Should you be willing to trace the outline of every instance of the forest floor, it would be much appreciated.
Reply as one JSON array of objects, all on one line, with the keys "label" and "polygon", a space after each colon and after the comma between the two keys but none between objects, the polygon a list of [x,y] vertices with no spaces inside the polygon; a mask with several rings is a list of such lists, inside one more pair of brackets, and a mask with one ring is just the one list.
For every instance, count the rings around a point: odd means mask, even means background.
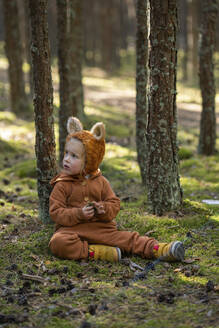
[{"label": "forest floor", "polygon": [[[151,216],[148,212],[145,192],[141,185],[134,142],[135,130],[134,112],[135,104],[134,83],[133,79],[117,77],[109,78],[102,72],[87,70],[84,80],[85,86],[85,110],[90,119],[87,123],[89,129],[94,122],[101,120],[106,124],[107,134],[107,144],[106,157],[101,167],[103,173],[110,181],[115,192],[122,199],[121,210],[117,218],[118,229],[134,230],[162,241],[180,240],[184,241],[186,250],[186,260],[181,263],[159,263],[141,279],[137,279],[141,270],[133,266],[133,262],[144,268],[150,261],[135,257],[128,257],[122,263],[114,264],[99,262],[58,260],[49,252],[48,243],[53,231],[53,225],[43,225],[38,216],[38,205],[36,185],[36,166],[34,156],[34,121],[23,121],[7,111],[0,111],[0,281],[0,327],[12,328],[17,327],[68,328],[72,327],[111,328],[135,327],[158,328],[212,328],[218,327],[219,309],[219,207],[202,203],[204,199],[219,200],[219,154],[208,157],[197,155],[198,133],[200,114],[200,96],[195,95],[196,90],[179,85],[179,147],[181,183],[184,191],[184,201],[181,209],[176,212],[171,212],[162,217]],[[58,100],[55,87],[55,104]],[[190,95],[189,99],[182,99],[186,95]]]}]

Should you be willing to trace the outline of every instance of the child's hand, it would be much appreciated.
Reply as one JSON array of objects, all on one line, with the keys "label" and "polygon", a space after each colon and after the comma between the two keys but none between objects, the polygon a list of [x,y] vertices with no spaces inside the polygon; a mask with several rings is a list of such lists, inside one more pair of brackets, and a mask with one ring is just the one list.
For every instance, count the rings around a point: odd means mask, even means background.
[{"label": "child's hand", "polygon": [[103,204],[100,202],[100,203],[93,201],[92,203],[95,209],[97,214],[104,214],[105,212]]},{"label": "child's hand", "polygon": [[85,219],[89,219],[93,217],[94,215],[94,208],[93,206],[88,204],[89,205],[84,206],[82,209],[83,214],[85,218]]}]

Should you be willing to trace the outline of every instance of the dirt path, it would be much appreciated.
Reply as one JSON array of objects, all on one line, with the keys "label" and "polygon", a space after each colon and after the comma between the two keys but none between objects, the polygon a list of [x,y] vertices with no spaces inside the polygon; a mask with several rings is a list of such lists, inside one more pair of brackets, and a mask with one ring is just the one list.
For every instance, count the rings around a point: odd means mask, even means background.
[{"label": "dirt path", "polygon": [[[129,113],[132,118],[135,113],[135,91],[130,89],[124,90],[110,90],[104,91],[99,88],[85,87],[85,101],[89,101],[97,105],[105,105],[114,106],[124,110]],[[194,103],[177,103],[178,111],[178,123],[181,128],[186,130],[191,129],[199,129],[200,124],[201,110],[201,105]],[[216,114],[217,130],[219,134],[219,113]]]},{"label": "dirt path", "polygon": [[[101,86],[86,86],[85,84],[84,90],[85,98],[85,102],[88,101],[98,105],[107,105],[117,107],[126,111],[126,113],[130,114],[130,119],[133,119],[135,112],[135,88],[131,89],[130,87],[126,89],[121,89],[116,87],[105,88]],[[200,120],[201,106],[197,104],[193,103],[178,103],[178,123],[181,128],[186,129],[199,129]],[[8,81],[7,76],[7,72],[6,67],[0,68],[0,77],[2,82],[7,83]],[[3,94],[0,94],[1,101],[5,103],[7,100],[6,90]],[[217,131],[219,134],[219,113],[216,114],[217,122]],[[54,88],[54,93],[58,93],[58,84],[55,82],[53,86]]]}]

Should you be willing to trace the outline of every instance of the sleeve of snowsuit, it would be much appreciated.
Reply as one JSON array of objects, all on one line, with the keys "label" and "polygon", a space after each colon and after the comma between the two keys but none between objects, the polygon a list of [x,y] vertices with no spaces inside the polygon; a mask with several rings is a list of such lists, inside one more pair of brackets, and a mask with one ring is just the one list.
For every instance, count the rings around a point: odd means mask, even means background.
[{"label": "sleeve of snowsuit", "polygon": [[115,218],[118,213],[120,209],[120,201],[113,191],[108,181],[104,178],[103,182],[104,181],[101,195],[102,203],[103,204],[105,213],[101,214],[97,214],[96,217],[102,221],[106,222],[110,222],[111,221]]},{"label": "sleeve of snowsuit", "polygon": [[67,193],[65,189],[64,182],[59,182],[61,183],[56,183],[50,196],[49,209],[51,219],[56,223],[63,226],[73,226],[83,221],[83,213],[81,208],[70,208],[68,207],[66,202],[67,198]]}]

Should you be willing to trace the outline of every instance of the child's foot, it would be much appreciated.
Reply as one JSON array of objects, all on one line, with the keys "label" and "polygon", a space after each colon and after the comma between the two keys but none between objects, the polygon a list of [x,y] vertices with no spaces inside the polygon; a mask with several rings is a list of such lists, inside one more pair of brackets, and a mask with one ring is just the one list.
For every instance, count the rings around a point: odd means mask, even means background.
[{"label": "child's foot", "polygon": [[102,245],[96,244],[98,245],[89,245],[89,258],[97,260],[103,260],[111,262],[119,262],[121,259],[121,252],[120,248],[116,247],[106,246],[107,245]]},{"label": "child's foot", "polygon": [[185,252],[182,242],[178,241],[173,241],[175,242],[167,243],[160,243],[154,246],[153,251],[155,258],[159,258],[164,261],[183,261]]}]

